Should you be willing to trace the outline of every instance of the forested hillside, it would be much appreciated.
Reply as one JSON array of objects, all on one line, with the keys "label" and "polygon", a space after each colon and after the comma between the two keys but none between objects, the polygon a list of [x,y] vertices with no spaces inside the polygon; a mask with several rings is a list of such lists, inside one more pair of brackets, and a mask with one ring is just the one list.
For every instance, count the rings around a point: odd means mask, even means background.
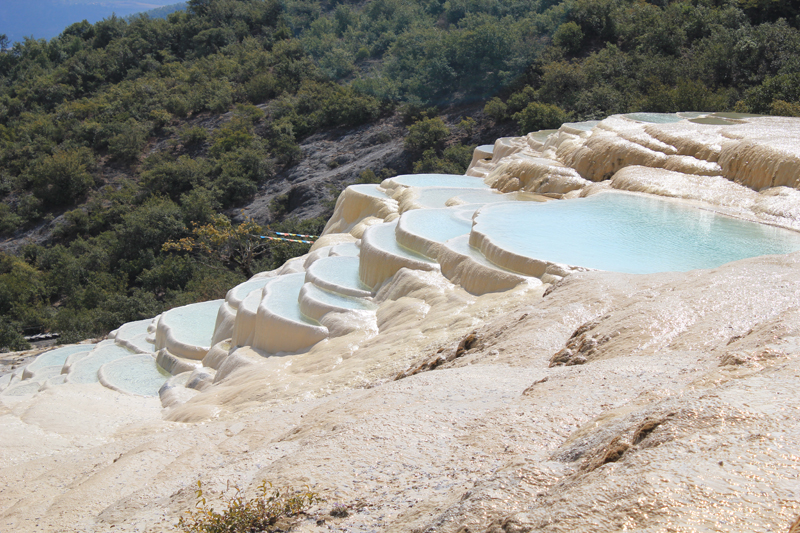
[{"label": "forested hillside", "polygon": [[[349,131],[393,118],[407,126],[405,149],[412,168],[370,168],[348,180],[373,181],[402,170],[463,172],[475,141],[504,126],[522,132],[629,111],[723,110],[800,116],[800,17],[796,4],[787,0],[658,1],[606,0],[371,0],[362,2],[294,0],[190,0],[187,11],[170,14],[165,20],[143,17],[74,24],[50,42],[29,40],[0,54],[0,237],[7,252],[0,252],[0,347],[24,347],[23,332],[59,331],[68,342],[105,333],[124,322],[153,316],[168,307],[221,296],[250,271],[270,268],[304,249],[302,245],[274,245],[259,251],[246,235],[262,230],[237,214],[281,175],[308,157],[299,144],[319,131]],[[322,230],[323,218],[298,221],[277,197],[267,217],[273,227],[314,234]],[[206,247],[169,245],[182,239],[206,242]],[[21,245],[32,234],[45,235]]]}]

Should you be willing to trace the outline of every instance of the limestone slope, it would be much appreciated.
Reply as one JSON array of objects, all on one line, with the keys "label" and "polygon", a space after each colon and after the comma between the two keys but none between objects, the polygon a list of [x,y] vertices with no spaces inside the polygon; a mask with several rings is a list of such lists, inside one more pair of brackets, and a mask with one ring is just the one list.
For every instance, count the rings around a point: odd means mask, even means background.
[{"label": "limestone slope", "polygon": [[[252,491],[263,481],[311,488],[326,499],[295,525],[294,531],[500,532],[649,531],[783,531],[800,513],[800,395],[800,252],[750,258],[709,269],[636,275],[597,271],[502,251],[489,233],[473,238],[481,206],[524,201],[568,201],[612,190],[669,197],[683,205],[794,230],[800,228],[794,144],[770,141],[764,130],[794,132],[798,122],[745,117],[634,114],[499,141],[478,151],[467,176],[405,176],[344,191],[325,232],[308,255],[231,289],[225,300],[171,311],[151,320],[124,325],[109,339],[63,358],[40,359],[0,383],[0,531],[167,532],[193,504],[198,479],[213,502],[233,485]],[[73,379],[76,367],[88,376],[106,355],[124,364],[131,350],[145,354],[132,358],[171,373],[157,397],[118,392],[97,381]],[[748,158],[736,164],[720,162],[737,150]]]}]

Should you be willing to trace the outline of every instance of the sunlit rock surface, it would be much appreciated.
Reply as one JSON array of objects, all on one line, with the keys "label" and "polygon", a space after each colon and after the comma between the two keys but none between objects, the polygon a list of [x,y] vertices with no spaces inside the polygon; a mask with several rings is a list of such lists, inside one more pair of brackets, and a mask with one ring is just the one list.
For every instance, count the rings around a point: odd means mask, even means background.
[{"label": "sunlit rock surface", "polygon": [[[377,185],[354,185],[343,191],[323,235],[307,255],[231,289],[224,300],[176,308],[150,320],[126,324],[98,343],[55,348],[0,380],[0,531],[171,531],[181,514],[192,507],[198,478],[214,499],[230,484],[254,489],[264,478],[276,485],[307,485],[327,499],[297,524],[296,531],[746,531],[784,531],[800,513],[800,358],[800,121],[796,119],[691,113],[633,113],[508,139],[477,148],[466,176],[424,175],[395,177]],[[692,263],[683,252],[697,243],[702,263]],[[348,506],[348,516],[330,516],[334,504]],[[612,205],[611,214],[597,217],[593,206]]]}]

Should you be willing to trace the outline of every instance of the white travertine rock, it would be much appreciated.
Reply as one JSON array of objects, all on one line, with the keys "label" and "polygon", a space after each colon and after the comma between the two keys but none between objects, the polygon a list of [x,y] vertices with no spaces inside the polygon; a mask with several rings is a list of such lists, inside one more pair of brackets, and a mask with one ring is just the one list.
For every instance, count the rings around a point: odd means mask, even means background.
[{"label": "white travertine rock", "polygon": [[218,369],[231,350],[231,339],[227,339],[214,344],[211,348],[202,361],[203,367]]},{"label": "white travertine rock", "polygon": [[318,249],[329,246],[334,247],[341,244],[356,242],[359,239],[348,233],[329,233],[320,236],[310,248],[310,253],[312,253]]},{"label": "white travertine rock", "polygon": [[487,176],[486,181],[494,188],[502,192],[511,192],[519,190],[543,194],[550,193],[565,194],[573,190],[579,189],[589,184],[574,170],[554,160],[522,154],[515,154],[505,159]]},{"label": "white travertine rock", "polygon": [[156,354],[156,361],[159,366],[167,372],[173,375],[181,374],[182,373],[193,370],[202,365],[198,360],[182,358],[172,354],[167,348],[162,348]]},{"label": "white travertine rock", "polygon": [[511,137],[503,137],[505,138],[500,138],[495,141],[493,150],[492,161],[495,165],[507,157],[518,152],[529,149],[529,145],[523,138]]},{"label": "white travertine rock", "polygon": [[[403,267],[417,270],[430,271],[438,269],[438,264],[422,256],[415,257],[413,252],[400,250],[394,238],[396,223],[388,223],[372,227],[365,231],[362,237],[359,271],[360,278],[363,283],[374,290]],[[388,241],[388,233],[392,234],[392,240]]]},{"label": "white travertine rock", "polygon": [[611,186],[616,189],[637,192],[641,192],[659,196],[697,200],[720,206],[741,208],[745,210],[752,208],[758,194],[750,188],[735,184],[721,176],[702,176],[662,169],[638,166],[628,166],[617,172],[611,180]]},{"label": "white travertine rock", "polygon": [[[266,285],[263,290],[263,296],[258,304],[253,328],[253,341],[247,344],[258,350],[273,354],[299,352],[328,337],[328,330],[314,321],[305,319],[300,313],[292,311],[292,304],[297,309],[297,302],[306,274],[297,273],[292,275],[278,277],[271,283]],[[236,346],[236,339],[232,342]],[[290,303],[293,297],[294,303]]]},{"label": "white travertine rock", "polygon": [[219,322],[219,308],[226,300],[215,300],[172,309],[160,315],[156,331],[155,350],[160,350],[165,348],[174,355],[188,359],[201,360],[208,351],[212,343],[214,333],[211,324]]},{"label": "white travertine rock", "polygon": [[211,345],[213,345],[232,336],[235,327],[235,323],[238,312],[238,307],[236,308],[232,307],[227,300],[222,302],[218,311],[214,333],[211,340]]},{"label": "white travertine rock", "polygon": [[468,164],[466,175],[470,175],[469,172],[474,166],[480,162],[491,160],[493,156],[494,149],[494,145],[483,145],[475,148],[473,152],[473,156],[469,165]]},{"label": "white travertine rock", "polygon": [[375,186],[357,187],[352,186],[345,189],[338,198],[334,212],[325,227],[323,235],[334,233],[348,233],[361,221],[368,217],[375,217],[385,220],[391,215],[397,213],[397,202],[389,197],[367,193],[365,188]]},{"label": "white travertine rock", "polygon": [[[488,293],[508,290],[527,280],[526,276],[503,270],[485,260],[481,261],[476,254],[472,254],[467,251],[469,237],[465,236],[448,242],[437,248],[438,253],[437,260],[441,267],[442,273],[448,280],[462,287],[471,294],[480,295]],[[465,241],[460,247],[458,241]]]}]

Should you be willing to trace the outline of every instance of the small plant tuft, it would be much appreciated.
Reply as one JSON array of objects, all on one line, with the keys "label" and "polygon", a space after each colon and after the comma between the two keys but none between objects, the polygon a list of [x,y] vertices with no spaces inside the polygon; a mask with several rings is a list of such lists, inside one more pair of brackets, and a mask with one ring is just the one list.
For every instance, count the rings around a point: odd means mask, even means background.
[{"label": "small plant tuft", "polygon": [[292,519],[304,513],[312,504],[323,501],[318,495],[308,489],[297,491],[290,488],[282,489],[273,489],[272,484],[264,480],[258,487],[259,494],[253,499],[246,499],[238,486],[233,485],[234,495],[223,499],[227,508],[219,514],[208,503],[204,495],[201,482],[197,482],[196,496],[197,501],[195,510],[187,512],[187,516],[180,519],[176,527],[186,533],[271,533],[286,530]]}]

